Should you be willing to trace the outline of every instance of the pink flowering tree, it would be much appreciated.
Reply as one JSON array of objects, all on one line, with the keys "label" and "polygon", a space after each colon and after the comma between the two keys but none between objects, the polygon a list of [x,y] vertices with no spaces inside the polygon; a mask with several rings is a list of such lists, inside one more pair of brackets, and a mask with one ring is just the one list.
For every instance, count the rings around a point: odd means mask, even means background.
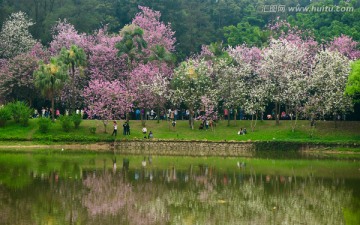
[{"label": "pink flowering tree", "polygon": [[161,14],[159,11],[155,11],[147,7],[139,6],[141,12],[137,13],[135,17],[132,22],[132,24],[136,25],[141,28],[144,32],[144,39],[148,45],[145,50],[145,57],[149,57],[151,55],[151,51],[157,46],[163,46],[167,51],[172,52],[175,50],[175,44],[176,40],[174,36],[175,32],[171,30],[171,24],[165,24],[160,21]]},{"label": "pink flowering tree", "polygon": [[0,91],[4,99],[10,101],[14,100],[27,101],[31,107],[34,98],[39,97],[39,93],[36,89],[34,85],[34,81],[33,72],[37,69],[38,65],[38,61],[47,58],[47,53],[43,49],[43,47],[38,42],[31,50],[26,53],[20,54],[10,59],[6,60],[1,60],[4,62],[0,66]]},{"label": "pink flowering tree", "polygon": [[87,35],[78,33],[78,32],[72,24],[68,23],[66,19],[62,21],[60,19],[52,29],[53,34],[52,38],[52,40],[50,43],[49,50],[52,54],[53,55],[58,55],[60,52],[62,48],[68,49],[73,45],[75,45],[85,50],[85,52],[88,52],[88,48],[89,44]]},{"label": "pink flowering tree", "polygon": [[[120,32],[121,40],[115,45],[118,50],[118,54],[122,60],[126,63],[124,74],[124,83],[128,89],[134,94],[135,100],[135,106],[143,109],[148,108],[148,109],[156,107],[159,111],[163,104],[164,98],[158,95],[164,91],[159,92],[159,86],[167,91],[167,85],[163,86],[165,81],[171,77],[173,65],[173,57],[171,53],[175,48],[174,46],[175,42],[174,33],[171,29],[170,24],[166,25],[160,21],[160,12],[151,10],[150,8],[139,6],[140,12],[136,15],[131,24],[124,27]],[[142,117],[143,124],[145,122]]]},{"label": "pink flowering tree", "polygon": [[87,107],[85,111],[90,118],[97,118],[103,120],[104,129],[105,134],[106,132],[107,125],[109,120],[118,119],[125,115],[132,110],[133,104],[133,96],[121,82],[116,80],[112,81],[92,80],[89,84],[85,89],[83,95],[85,103]]},{"label": "pink flowering tree", "polygon": [[120,35],[112,35],[107,33],[107,27],[98,30],[91,38],[90,45],[88,47],[89,50],[87,67],[90,79],[101,79],[109,81],[116,80],[124,80],[124,71],[125,65],[124,61],[117,55],[118,51],[115,46],[122,38]]},{"label": "pink flowering tree", "polygon": [[62,22],[60,19],[52,29],[53,34],[51,43],[50,41],[49,51],[51,55],[61,55],[61,59],[68,66],[70,77],[69,81],[66,83],[60,96],[61,103],[67,107],[70,107],[71,111],[74,111],[76,107],[81,107],[83,104],[83,99],[81,98],[81,94],[88,81],[87,76],[88,74],[84,66],[86,61],[86,57],[89,53],[89,47],[93,46],[90,36],[78,32],[72,24],[68,23],[65,18]]},{"label": "pink flowering tree", "polygon": [[[129,87],[135,95],[134,103],[135,103],[134,107],[145,109],[157,109],[158,117],[159,118],[160,109],[162,109],[166,102],[166,98],[168,91],[169,82],[167,77],[161,72],[159,67],[155,62],[151,62],[146,64],[141,64],[138,66],[131,72],[130,77]],[[145,121],[142,114],[141,117],[142,125],[145,126]]]},{"label": "pink flowering tree", "polygon": [[352,38],[345,35],[341,35],[340,37],[337,37],[332,40],[328,45],[328,49],[331,51],[337,51],[347,57],[352,60],[355,60],[360,58],[360,50],[358,50],[359,45],[360,44],[352,39]]},{"label": "pink flowering tree", "polygon": [[[130,76],[129,88],[131,89],[133,93],[136,93],[134,101],[136,108],[147,109],[153,109],[155,106],[155,97],[148,85],[149,84],[151,85],[153,81],[155,75],[159,73],[159,69],[156,65],[148,63],[149,64],[141,64],[139,65],[131,71]],[[142,126],[145,126],[145,119],[141,113],[141,118]]]},{"label": "pink flowering tree", "polygon": [[6,99],[10,100],[26,100],[31,106],[33,98],[39,93],[36,90],[34,83],[34,79],[33,74],[38,66],[38,59],[34,57],[30,54],[20,54],[9,60],[8,71],[8,76],[5,76],[5,79],[1,81],[1,86],[7,90],[4,92]]},{"label": "pink flowering tree", "polygon": [[204,115],[200,116],[200,119],[205,120],[205,119],[208,120],[217,121],[218,119],[217,104],[216,96],[214,95],[212,96],[202,96],[201,99],[201,106],[203,107],[204,111]]}]

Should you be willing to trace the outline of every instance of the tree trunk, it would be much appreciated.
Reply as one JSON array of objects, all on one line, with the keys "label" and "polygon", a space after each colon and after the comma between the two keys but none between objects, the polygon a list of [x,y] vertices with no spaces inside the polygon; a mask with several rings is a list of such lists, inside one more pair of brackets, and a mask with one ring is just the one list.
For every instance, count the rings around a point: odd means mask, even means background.
[{"label": "tree trunk", "polygon": [[334,128],[337,128],[337,114],[334,114]]},{"label": "tree trunk", "polygon": [[251,127],[253,133],[255,128],[256,127],[257,121],[257,113],[255,113],[255,122],[254,119],[254,113],[252,116]]},{"label": "tree trunk", "polygon": [[52,121],[54,122],[55,121],[54,114],[54,96],[52,96],[51,99],[51,113]]},{"label": "tree trunk", "polygon": [[237,125],[236,120],[237,113],[237,109],[234,109],[234,121],[235,125]]},{"label": "tree trunk", "polygon": [[[147,124],[145,124],[146,122],[145,123],[146,120],[144,119],[144,115],[141,113],[140,119],[141,117],[141,123],[143,127]],[[143,109],[144,111],[144,113],[146,113],[145,109]]]},{"label": "tree trunk", "polygon": [[189,124],[191,129],[194,129],[194,111],[191,106],[190,111],[189,120]]},{"label": "tree trunk", "polygon": [[104,129],[104,133],[107,133],[107,125],[108,121],[107,120],[103,120]]},{"label": "tree trunk", "polygon": [[275,115],[276,125],[279,125],[280,124],[279,119],[280,104],[277,102],[275,102]]},{"label": "tree trunk", "polygon": [[158,104],[157,111],[157,123],[160,123],[160,107]]},{"label": "tree trunk", "polygon": [[129,123],[130,117],[130,115],[128,111],[125,116],[126,116],[126,122]]},{"label": "tree trunk", "polygon": [[228,120],[228,122],[227,126],[230,126],[230,111],[228,109],[228,116],[227,114],[228,119],[227,117]]},{"label": "tree trunk", "polygon": [[72,92],[71,101],[71,105],[70,114],[74,114],[75,112],[75,66],[72,62],[71,66],[72,66],[71,70],[72,68],[72,75],[71,86]]},{"label": "tree trunk", "polygon": [[292,116],[290,117],[291,119],[292,128],[292,132],[294,132],[297,124],[298,114],[297,109],[295,112],[295,121],[293,121]]}]

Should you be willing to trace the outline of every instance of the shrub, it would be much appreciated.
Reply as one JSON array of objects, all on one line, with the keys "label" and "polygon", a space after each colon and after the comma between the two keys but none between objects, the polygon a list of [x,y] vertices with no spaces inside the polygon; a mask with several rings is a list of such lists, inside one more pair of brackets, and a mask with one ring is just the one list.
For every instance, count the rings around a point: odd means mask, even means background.
[{"label": "shrub", "polygon": [[95,134],[96,132],[96,127],[90,127],[89,130],[91,134]]},{"label": "shrub", "polygon": [[39,127],[39,131],[42,133],[47,133],[49,130],[52,124],[52,123],[51,119],[47,118],[39,118],[38,123]]},{"label": "shrub", "polygon": [[65,132],[69,132],[71,128],[71,126],[72,120],[70,116],[60,116],[60,120],[62,128]]},{"label": "shrub", "polygon": [[0,127],[4,127],[6,123],[6,121],[11,119],[11,111],[9,107],[7,106],[2,106],[4,107],[0,107]]},{"label": "shrub", "polygon": [[71,118],[73,122],[76,130],[77,129],[78,129],[82,121],[82,117],[81,114],[73,114],[71,117]]},{"label": "shrub", "polygon": [[16,101],[18,102],[10,103],[9,106],[13,118],[16,123],[20,123],[21,125],[26,126],[28,125],[28,121],[31,115],[32,111],[30,107],[25,103],[20,101]]}]

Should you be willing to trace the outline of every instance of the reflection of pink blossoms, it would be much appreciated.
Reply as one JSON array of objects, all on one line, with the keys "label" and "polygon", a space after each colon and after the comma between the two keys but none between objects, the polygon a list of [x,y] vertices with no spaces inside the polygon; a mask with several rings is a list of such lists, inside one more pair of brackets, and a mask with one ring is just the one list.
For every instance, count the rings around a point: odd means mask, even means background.
[{"label": "reflection of pink blossoms", "polygon": [[82,201],[84,205],[88,210],[89,214],[93,216],[100,214],[107,214],[116,215],[120,209],[124,208],[126,205],[133,204],[135,197],[131,185],[124,183],[120,178],[114,179],[110,174],[106,174],[99,177],[95,177],[88,176],[82,183],[89,189],[89,193],[84,197]]}]

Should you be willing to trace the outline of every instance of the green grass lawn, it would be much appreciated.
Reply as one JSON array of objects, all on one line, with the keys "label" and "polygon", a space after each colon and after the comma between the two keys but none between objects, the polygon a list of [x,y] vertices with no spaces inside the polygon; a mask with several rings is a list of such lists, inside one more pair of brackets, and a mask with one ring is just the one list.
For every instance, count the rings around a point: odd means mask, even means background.
[{"label": "green grass lawn", "polygon": [[[309,121],[298,121],[298,125],[292,133],[290,121],[280,121],[280,125],[276,125],[274,121],[259,121],[253,133],[250,128],[250,121],[246,120],[236,121],[238,122],[231,121],[230,126],[227,126],[227,121],[219,121],[213,130],[198,130],[200,121],[195,121],[195,129],[191,130],[187,121],[182,121],[178,120],[175,128],[168,121],[160,121],[160,124],[155,121],[146,121],[146,128],[154,133],[154,140],[178,140],[225,141],[276,141],[334,143],[355,143],[360,144],[360,121],[343,121],[337,122],[336,128],[334,121],[318,121],[312,138],[310,137],[311,129]],[[37,124],[37,119],[31,119],[27,128],[17,124],[10,120],[5,127],[0,128],[0,139],[3,143],[17,141],[24,141],[36,143],[45,143],[50,144],[54,142],[106,142],[113,141],[115,137],[111,137],[112,129],[112,121],[108,122],[107,133],[104,132],[104,127],[102,121],[98,120],[84,120],[81,124],[79,129],[73,129],[69,132],[64,132],[61,127],[60,121],[56,121],[52,126],[49,132],[45,134],[39,132]],[[141,121],[130,120],[131,136],[123,136],[122,131],[122,125],[124,121],[118,121],[119,128],[116,140],[128,139],[133,140],[143,139]],[[237,135],[237,131],[245,126],[249,133],[245,135]],[[92,135],[89,129],[91,127],[96,127],[96,133]]]}]

